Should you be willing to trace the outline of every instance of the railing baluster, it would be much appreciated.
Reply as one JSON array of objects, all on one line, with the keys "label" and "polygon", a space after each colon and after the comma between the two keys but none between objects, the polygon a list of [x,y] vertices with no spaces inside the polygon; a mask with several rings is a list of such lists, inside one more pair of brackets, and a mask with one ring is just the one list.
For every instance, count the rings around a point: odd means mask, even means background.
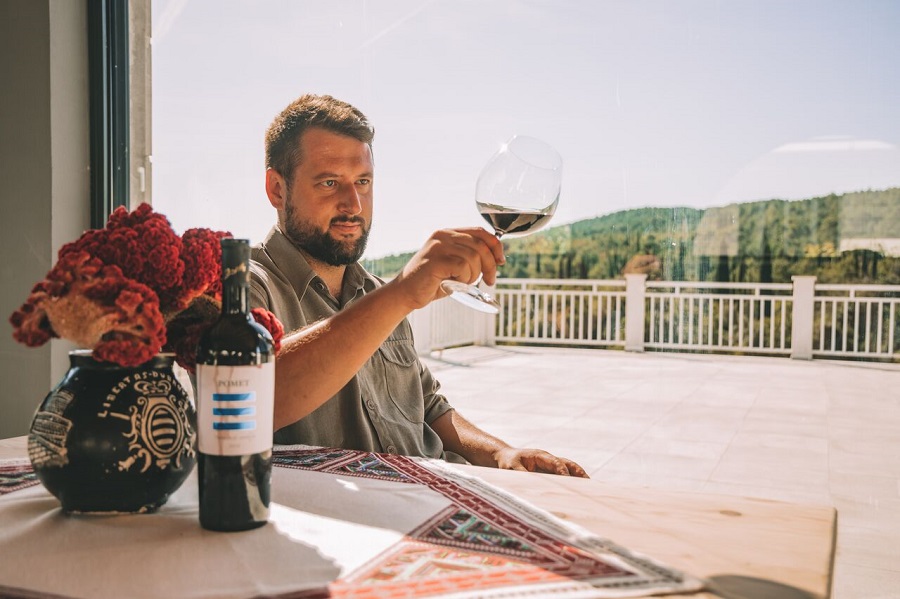
[{"label": "railing baluster", "polygon": [[[762,300],[754,297],[750,299],[750,347],[754,347],[754,338],[756,338],[756,347],[760,347],[762,344]],[[759,333],[756,332],[758,327]]]},{"label": "railing baluster", "polygon": [[728,347],[734,347],[733,339],[734,325],[734,301],[733,297],[729,297],[728,300],[729,307],[728,310]]},{"label": "railing baluster", "polygon": [[540,327],[540,336],[544,339],[549,339],[551,336],[551,331],[549,309],[550,292],[547,290],[535,291],[535,296],[539,304],[536,308],[536,313],[539,317]]},{"label": "railing baluster", "polygon": [[893,356],[894,350],[894,340],[895,318],[897,304],[897,300],[892,300],[889,305],[889,330],[888,343],[888,353]]},{"label": "railing baluster", "polygon": [[872,350],[870,348],[871,344],[872,320],[871,316],[872,308],[872,302],[866,302],[866,312],[864,332],[864,347],[863,352],[867,353]]},{"label": "railing baluster", "polygon": [[506,321],[505,327],[507,336],[514,338],[515,336],[515,332],[513,326],[516,321],[514,317],[515,306],[518,295],[517,291],[510,294],[508,309],[504,316]]},{"label": "railing baluster", "polygon": [[779,347],[783,350],[786,349],[786,332],[787,310],[787,301],[782,299],[781,304],[781,315],[780,338],[780,343]]},{"label": "railing baluster", "polygon": [[764,305],[764,301],[761,297],[755,300],[757,317],[754,321],[758,330],[756,334],[757,338],[757,347],[760,348],[764,347],[765,316]]},{"label": "railing baluster", "polygon": [[528,321],[526,325],[526,330],[530,330],[529,336],[536,339],[540,337],[540,332],[542,327],[539,310],[540,302],[540,295],[535,292],[533,292],[528,295],[527,307],[528,305]]},{"label": "railing baluster", "polygon": [[610,338],[604,336],[604,319],[609,320],[616,317],[615,316],[612,310],[612,295],[599,295],[597,301],[597,311],[596,334],[596,339],[599,341],[610,341]]},{"label": "railing baluster", "polygon": [[757,326],[759,327],[758,338],[758,348],[766,348],[765,339],[765,314],[766,300],[761,297],[758,301],[758,312],[759,316],[757,320]]},{"label": "railing baluster", "polygon": [[723,336],[724,314],[724,299],[720,297],[718,300],[718,333],[716,346],[723,347]]},{"label": "railing baluster", "polygon": [[830,349],[833,351],[837,351],[837,329],[838,331],[837,322],[838,305],[837,301],[832,301],[828,303],[831,305],[831,312],[832,316],[831,323],[832,328],[831,339],[831,345]]},{"label": "railing baluster", "polygon": [[841,302],[842,310],[841,344],[840,349],[843,351],[848,351],[849,330],[848,325],[850,309],[850,301],[845,299]]},{"label": "railing baluster", "polygon": [[688,345],[693,345],[693,333],[694,301],[692,297],[689,296],[685,298],[688,304],[687,331],[687,341]]},{"label": "railing baluster", "polygon": [[[621,341],[623,337],[622,333],[623,329],[621,325],[623,318],[623,296],[617,296],[614,298],[615,304],[615,317],[611,320],[611,324],[613,331],[607,338],[609,340]],[[610,296],[610,302],[614,299]]]},{"label": "railing baluster", "polygon": [[661,295],[657,299],[659,306],[659,313],[657,317],[658,318],[657,333],[658,337],[657,342],[661,344],[664,340],[664,333],[665,311],[664,299]]},{"label": "railing baluster", "polygon": [[576,339],[580,340],[584,339],[584,323],[585,325],[584,311],[585,297],[581,294],[577,294],[577,301],[578,309],[576,318],[577,324]]},{"label": "railing baluster", "polygon": [[882,338],[883,316],[885,304],[880,301],[877,304],[877,320],[876,335],[877,333],[876,342],[876,346],[875,353],[879,354],[882,353]]}]

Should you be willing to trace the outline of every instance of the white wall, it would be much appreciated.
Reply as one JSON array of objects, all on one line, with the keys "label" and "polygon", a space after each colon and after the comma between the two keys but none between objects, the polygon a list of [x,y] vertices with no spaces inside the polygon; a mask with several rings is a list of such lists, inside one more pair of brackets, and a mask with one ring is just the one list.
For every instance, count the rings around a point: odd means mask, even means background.
[{"label": "white wall", "polygon": [[0,293],[0,313],[4,323],[0,337],[0,438],[25,434],[36,406],[66,372],[68,344],[59,340],[36,350],[14,342],[6,319],[26,298],[32,286],[48,272],[61,245],[78,237],[89,225],[89,135],[86,0],[4,0],[0,5],[0,169],[0,269],[3,284]]}]

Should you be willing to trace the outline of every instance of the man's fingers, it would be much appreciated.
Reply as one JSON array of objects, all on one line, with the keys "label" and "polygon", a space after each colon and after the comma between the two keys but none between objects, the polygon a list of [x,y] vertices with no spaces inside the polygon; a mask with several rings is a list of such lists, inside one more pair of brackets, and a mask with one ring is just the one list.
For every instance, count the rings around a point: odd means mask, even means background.
[{"label": "man's fingers", "polygon": [[585,478],[590,478],[582,467],[570,459],[557,457],[550,453],[542,450],[537,450],[537,453],[529,454],[526,459],[523,456],[523,462],[528,463],[531,471],[540,471],[565,476],[575,476]]},{"label": "man's fingers", "polygon": [[568,459],[564,459],[568,471],[570,475],[585,478],[589,478],[589,477],[585,470],[581,466],[574,462]]},{"label": "man's fingers", "polygon": [[[480,274],[484,276],[485,283],[495,284],[497,263],[504,263],[502,245],[497,238],[485,230],[478,228],[465,228],[463,229],[452,229],[443,231],[443,241],[452,245],[450,251],[467,261],[467,265],[459,264],[455,265],[452,272],[456,279],[469,283],[475,282]],[[462,266],[468,266],[467,270]]]},{"label": "man's fingers", "polygon": [[492,285],[496,282],[496,278],[497,266],[505,263],[502,244],[498,238],[487,231],[479,228],[461,229],[460,231],[472,238],[474,249],[478,252],[479,260],[479,270],[483,274],[484,280],[487,284]]},{"label": "man's fingers", "polygon": [[505,264],[505,259],[503,253],[502,244],[497,236],[489,232],[479,228],[475,228],[473,229],[467,229],[471,232],[470,234],[480,240],[490,249],[495,261],[499,264]]},{"label": "man's fingers", "polygon": [[552,457],[551,459],[552,469],[556,474],[564,476],[569,476],[570,474],[569,469],[564,461],[560,458]]},{"label": "man's fingers", "polygon": [[487,284],[495,284],[497,264],[504,262],[502,245],[497,238],[484,229],[476,228],[462,228],[460,229],[444,229],[434,232],[423,246],[404,267],[400,274],[393,281],[405,290],[413,309],[423,306],[436,299],[444,297],[448,294],[441,286],[442,281],[454,280],[471,285],[482,274]]}]

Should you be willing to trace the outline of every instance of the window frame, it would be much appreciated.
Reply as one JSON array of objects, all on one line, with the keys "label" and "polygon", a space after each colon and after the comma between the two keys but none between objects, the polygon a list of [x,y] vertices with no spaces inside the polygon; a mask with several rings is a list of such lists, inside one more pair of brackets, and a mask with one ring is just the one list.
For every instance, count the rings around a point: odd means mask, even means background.
[{"label": "window frame", "polygon": [[111,213],[119,206],[129,206],[130,126],[129,43],[129,4],[127,0],[87,0],[90,127],[90,221],[92,229],[104,227]]}]

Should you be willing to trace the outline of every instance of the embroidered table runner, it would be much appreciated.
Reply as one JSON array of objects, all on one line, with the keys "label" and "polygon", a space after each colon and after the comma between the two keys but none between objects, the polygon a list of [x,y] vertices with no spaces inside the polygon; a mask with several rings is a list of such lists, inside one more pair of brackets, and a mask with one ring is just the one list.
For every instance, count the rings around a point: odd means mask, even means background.
[{"label": "embroidered table runner", "polygon": [[0,462],[0,595],[16,597],[163,597],[294,598],[341,597],[380,598],[446,596],[459,597],[628,597],[699,590],[700,582],[563,521],[499,489],[439,461],[337,449],[290,446],[275,449],[271,521],[266,527],[241,533],[213,533],[200,528],[197,516],[197,482],[194,474],[155,515],[64,516],[57,501],[40,486],[26,460]]}]

